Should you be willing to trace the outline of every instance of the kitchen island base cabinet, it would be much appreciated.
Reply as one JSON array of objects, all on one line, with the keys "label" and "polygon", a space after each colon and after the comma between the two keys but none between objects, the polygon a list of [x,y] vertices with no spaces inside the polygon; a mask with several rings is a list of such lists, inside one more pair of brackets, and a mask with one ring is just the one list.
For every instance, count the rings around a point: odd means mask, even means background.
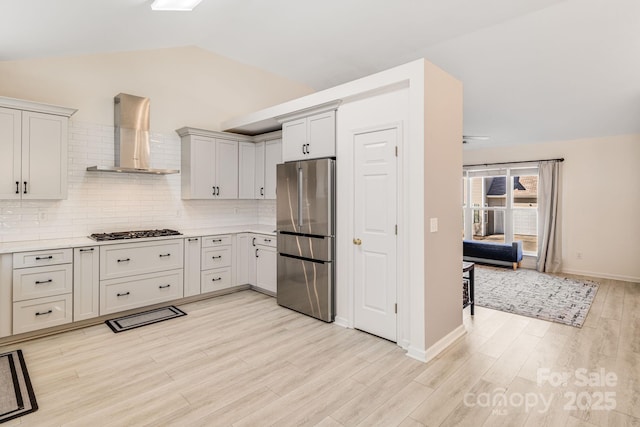
[{"label": "kitchen island base cabinet", "polygon": [[100,314],[103,315],[168,301],[175,300],[183,297],[183,270],[177,270],[177,271],[143,275],[138,277],[130,277],[118,279],[114,279],[102,281],[100,285]]}]

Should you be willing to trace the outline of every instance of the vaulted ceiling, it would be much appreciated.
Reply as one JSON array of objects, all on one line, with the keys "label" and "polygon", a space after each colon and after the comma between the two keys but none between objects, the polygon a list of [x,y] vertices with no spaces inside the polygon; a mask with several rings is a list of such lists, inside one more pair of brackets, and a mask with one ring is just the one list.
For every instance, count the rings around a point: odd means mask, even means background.
[{"label": "vaulted ceiling", "polygon": [[290,78],[320,90],[425,56],[464,83],[464,134],[491,136],[491,140],[469,144],[506,144],[640,133],[640,0],[381,0],[205,0],[192,12],[152,12],[149,0],[0,0],[0,61],[194,45],[241,62]]}]

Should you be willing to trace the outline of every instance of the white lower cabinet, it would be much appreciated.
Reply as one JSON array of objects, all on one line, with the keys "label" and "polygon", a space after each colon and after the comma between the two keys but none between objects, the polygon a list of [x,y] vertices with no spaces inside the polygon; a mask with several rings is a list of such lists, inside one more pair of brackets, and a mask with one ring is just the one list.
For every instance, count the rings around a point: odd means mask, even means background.
[{"label": "white lower cabinet", "polygon": [[201,264],[200,283],[202,293],[206,293],[226,289],[237,285],[234,279],[233,264],[234,252],[233,254],[235,236],[229,235],[217,235],[215,236],[206,236],[202,238]]},{"label": "white lower cabinet", "polygon": [[13,333],[17,334],[65,324],[72,322],[72,294],[62,295],[15,302],[13,305]]},{"label": "white lower cabinet", "polygon": [[72,298],[73,287],[72,268],[72,249],[67,249],[57,250],[13,253],[12,295],[13,305],[13,322],[12,333],[17,334],[60,325],[71,323],[73,319]]},{"label": "white lower cabinet", "polygon": [[183,294],[183,270],[175,270],[168,272],[163,272],[138,276],[134,278],[128,277],[101,281],[100,304],[100,313],[103,315],[144,306],[177,299],[182,298]]},{"label": "white lower cabinet", "polygon": [[73,321],[85,320],[99,316],[99,293],[100,289],[99,282],[99,246],[75,248],[73,255]]},{"label": "white lower cabinet", "polygon": [[103,315],[177,299],[184,297],[184,239],[169,239],[157,241],[135,242],[100,246],[100,315]]},{"label": "white lower cabinet", "polygon": [[185,238],[184,249],[184,297],[188,297],[198,295],[201,293],[201,239],[198,237]]},{"label": "white lower cabinet", "polygon": [[225,289],[230,287],[233,285],[232,280],[232,271],[230,266],[226,267],[218,268],[202,271],[201,276],[201,285],[202,293],[212,292]]},{"label": "white lower cabinet", "polygon": [[237,283],[240,285],[255,285],[255,261],[252,244],[253,233],[239,233],[236,237],[236,250],[237,254],[236,259],[236,267]]},{"label": "white lower cabinet", "polygon": [[277,260],[276,237],[271,235],[253,234],[251,240],[251,247],[255,274],[255,278],[252,284],[259,290],[263,291],[274,296],[277,292]]}]

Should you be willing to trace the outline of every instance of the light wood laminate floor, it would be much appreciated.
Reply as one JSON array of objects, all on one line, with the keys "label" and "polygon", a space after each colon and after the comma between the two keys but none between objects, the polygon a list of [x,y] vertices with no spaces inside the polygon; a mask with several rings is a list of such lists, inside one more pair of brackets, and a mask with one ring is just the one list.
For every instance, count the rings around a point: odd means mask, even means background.
[{"label": "light wood laminate floor", "polygon": [[[356,330],[324,323],[277,306],[274,299],[250,290],[182,306],[188,316],[117,334],[104,324],[0,348],[0,352],[21,348],[24,352],[40,409],[33,413],[9,422],[4,426],[126,426],[149,425],[205,426],[293,426],[304,425],[333,426],[464,426],[640,426],[640,284],[596,279],[601,285],[584,326],[580,329],[477,307],[473,319],[465,309],[464,323],[468,333],[437,358],[426,364],[413,360],[394,344]],[[614,373],[617,377],[614,386],[576,384],[575,370],[583,368],[587,374]],[[572,374],[566,385],[538,384],[540,371],[551,375]],[[614,410],[599,409],[614,404]]]}]

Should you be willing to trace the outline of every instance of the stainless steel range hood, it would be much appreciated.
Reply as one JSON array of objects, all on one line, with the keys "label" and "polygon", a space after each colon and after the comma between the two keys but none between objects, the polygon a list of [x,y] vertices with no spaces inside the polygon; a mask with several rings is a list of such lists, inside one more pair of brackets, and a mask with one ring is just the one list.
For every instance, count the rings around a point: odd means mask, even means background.
[{"label": "stainless steel range hood", "polygon": [[120,93],[114,97],[114,114],[115,136],[114,153],[114,167],[88,166],[86,171],[155,174],[172,174],[179,173],[179,170],[171,169],[151,169],[149,160],[150,154],[149,129],[149,110],[150,102],[149,98]]}]

